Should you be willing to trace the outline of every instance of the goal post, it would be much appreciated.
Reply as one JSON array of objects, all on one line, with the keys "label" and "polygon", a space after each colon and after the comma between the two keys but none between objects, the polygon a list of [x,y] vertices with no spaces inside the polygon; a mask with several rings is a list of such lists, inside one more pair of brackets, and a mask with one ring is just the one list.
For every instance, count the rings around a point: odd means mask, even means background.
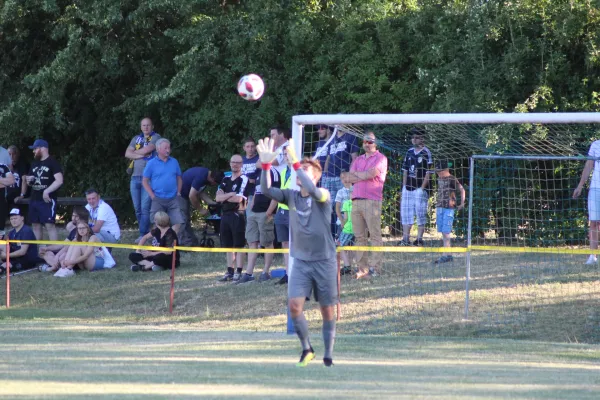
[{"label": "goal post", "polygon": [[[597,265],[586,266],[584,254],[588,254],[586,198],[572,199],[571,194],[581,175],[591,140],[600,139],[600,113],[576,113],[398,114],[349,114],[297,115],[292,118],[292,138],[300,155],[314,157],[319,141],[317,126],[326,125],[334,132],[347,133],[356,138],[359,153],[365,132],[374,131],[378,148],[389,160],[381,215],[383,245],[373,251],[382,253],[381,277],[371,280],[380,289],[376,292],[364,288],[364,282],[344,277],[342,281],[342,300],[345,304],[344,318],[357,322],[350,331],[376,333],[381,324],[397,324],[398,331],[433,335],[437,331],[471,331],[484,335],[500,335],[508,330],[523,329],[525,337],[539,327],[535,325],[552,315],[552,306],[562,298],[584,306],[573,315],[581,319],[586,312],[594,315],[592,324],[583,329],[600,332],[600,313],[591,309],[600,305],[598,296],[599,274]],[[410,132],[413,127],[419,127],[427,133],[426,144],[435,160],[449,161],[450,171],[464,187],[466,195],[466,210],[455,210],[451,236],[452,248],[443,248],[443,239],[436,226],[439,216],[436,212],[438,178],[432,173],[426,202],[427,216],[423,246],[399,247],[402,236],[403,159],[411,146]],[[451,263],[437,263],[440,253],[454,255]],[[411,241],[418,233],[418,226],[412,226]]]}]

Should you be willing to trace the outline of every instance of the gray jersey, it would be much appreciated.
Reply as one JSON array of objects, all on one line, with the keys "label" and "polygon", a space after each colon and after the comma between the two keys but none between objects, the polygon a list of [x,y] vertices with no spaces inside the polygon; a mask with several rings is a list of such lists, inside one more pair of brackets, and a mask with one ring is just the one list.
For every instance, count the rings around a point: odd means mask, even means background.
[{"label": "gray jersey", "polygon": [[290,210],[289,215],[290,237],[291,235],[290,252],[291,256],[305,261],[313,261],[330,259],[336,257],[336,248],[331,231],[331,225],[332,205],[331,200],[324,202],[318,202],[310,196],[302,197],[300,191],[287,189],[282,191]]}]

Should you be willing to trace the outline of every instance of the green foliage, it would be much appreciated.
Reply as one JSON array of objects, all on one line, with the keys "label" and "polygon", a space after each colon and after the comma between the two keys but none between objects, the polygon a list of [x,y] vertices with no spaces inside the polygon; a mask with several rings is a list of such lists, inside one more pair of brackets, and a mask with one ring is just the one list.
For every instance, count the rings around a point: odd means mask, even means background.
[{"label": "green foliage", "polygon": [[[294,113],[565,111],[599,110],[600,34],[600,11],[593,3],[581,0],[497,2],[426,0],[257,0],[247,1],[169,0],[44,0],[0,0],[0,139],[4,145],[15,143],[22,148],[36,137],[45,137],[51,144],[51,151],[64,165],[66,173],[65,195],[78,193],[91,184],[108,193],[127,197],[128,179],[123,154],[130,138],[139,131],[138,122],[145,114],[154,118],[157,131],[174,142],[174,154],[185,168],[194,165],[222,166],[232,152],[240,151],[240,142],[246,135],[261,137],[275,124],[288,123]],[[259,103],[241,101],[234,90],[238,77],[253,71],[265,79],[267,93]]]}]

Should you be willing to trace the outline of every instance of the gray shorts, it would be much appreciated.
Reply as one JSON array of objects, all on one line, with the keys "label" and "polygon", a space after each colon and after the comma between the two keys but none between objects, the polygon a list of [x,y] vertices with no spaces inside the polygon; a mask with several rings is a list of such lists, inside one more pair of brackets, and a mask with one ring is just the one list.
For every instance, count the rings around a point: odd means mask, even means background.
[{"label": "gray shorts", "polygon": [[274,241],[274,222],[272,218],[268,221],[267,220],[266,212],[254,212],[250,214],[247,214],[245,237],[248,243],[259,242],[261,246],[267,247],[272,245]]},{"label": "gray shorts", "polygon": [[170,224],[173,225],[185,223],[181,209],[181,198],[177,196],[170,199],[165,199],[157,197],[154,198],[151,203],[150,216],[150,221],[152,225],[154,222],[154,217],[157,211],[163,211],[167,213],[170,219]]},{"label": "gray shorts", "polygon": [[311,261],[306,261],[294,259],[292,268],[288,283],[288,298],[309,298],[313,290],[315,299],[322,306],[330,306],[338,303],[337,276],[337,262],[335,257],[327,260]]},{"label": "gray shorts", "polygon": [[276,213],[274,221],[275,223],[275,230],[278,243],[279,242],[289,242],[289,210],[278,209]]}]

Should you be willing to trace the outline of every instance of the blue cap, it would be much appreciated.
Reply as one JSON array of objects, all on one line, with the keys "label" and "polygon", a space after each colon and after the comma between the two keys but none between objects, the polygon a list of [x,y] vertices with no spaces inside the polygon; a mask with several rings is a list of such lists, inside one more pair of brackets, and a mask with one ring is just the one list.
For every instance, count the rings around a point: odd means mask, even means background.
[{"label": "blue cap", "polygon": [[44,147],[48,148],[49,146],[47,141],[43,139],[36,139],[33,145],[28,147],[31,149],[36,149],[34,148]]}]

